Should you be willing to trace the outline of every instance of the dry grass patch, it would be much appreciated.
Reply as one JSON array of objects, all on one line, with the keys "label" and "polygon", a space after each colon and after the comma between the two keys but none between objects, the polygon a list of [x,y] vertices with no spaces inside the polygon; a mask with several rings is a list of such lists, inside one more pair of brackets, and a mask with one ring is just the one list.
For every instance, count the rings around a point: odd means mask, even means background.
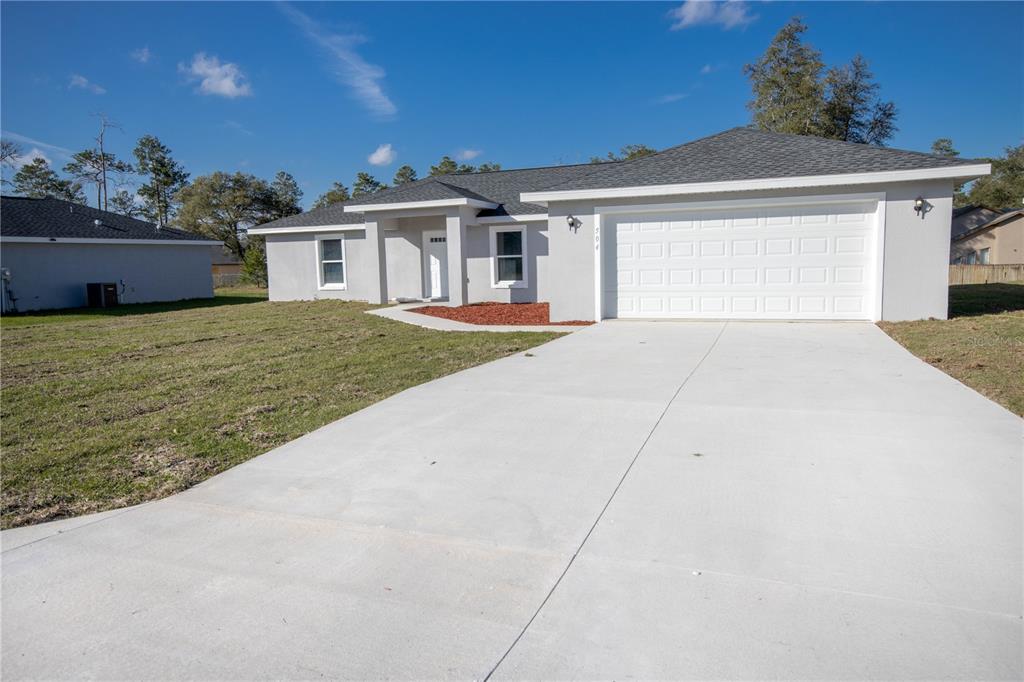
[{"label": "dry grass patch", "polygon": [[445,333],[423,329],[364,314],[367,305],[334,301],[269,303],[263,291],[232,289],[212,300],[156,305],[127,306],[109,311],[76,311],[5,317],[0,322],[0,419],[2,527],[9,527],[134,504],[175,493],[256,455],[407,388],[488,361],[530,348],[558,336],[554,334]]},{"label": "dry grass patch", "polygon": [[950,319],[892,323],[886,322],[878,323],[882,329],[914,354],[1017,414],[1024,416],[1024,283],[967,285],[950,287]]}]

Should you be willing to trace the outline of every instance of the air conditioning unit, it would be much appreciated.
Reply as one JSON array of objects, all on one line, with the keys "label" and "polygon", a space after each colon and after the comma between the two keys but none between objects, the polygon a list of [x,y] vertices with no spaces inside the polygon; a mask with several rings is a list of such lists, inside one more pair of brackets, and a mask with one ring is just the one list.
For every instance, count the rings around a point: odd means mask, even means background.
[{"label": "air conditioning unit", "polygon": [[101,308],[112,307],[118,305],[118,287],[116,283],[87,283],[87,296],[88,306],[92,308]]}]

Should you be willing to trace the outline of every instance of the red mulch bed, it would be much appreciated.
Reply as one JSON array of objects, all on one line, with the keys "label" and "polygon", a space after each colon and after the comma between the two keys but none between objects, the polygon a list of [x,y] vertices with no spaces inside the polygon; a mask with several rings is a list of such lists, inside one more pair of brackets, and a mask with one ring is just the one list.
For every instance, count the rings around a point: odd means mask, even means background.
[{"label": "red mulch bed", "polygon": [[458,307],[436,306],[427,306],[409,309],[414,312],[471,324],[490,325],[569,325],[578,326],[594,324],[590,321],[577,321],[550,322],[549,303],[478,303]]}]

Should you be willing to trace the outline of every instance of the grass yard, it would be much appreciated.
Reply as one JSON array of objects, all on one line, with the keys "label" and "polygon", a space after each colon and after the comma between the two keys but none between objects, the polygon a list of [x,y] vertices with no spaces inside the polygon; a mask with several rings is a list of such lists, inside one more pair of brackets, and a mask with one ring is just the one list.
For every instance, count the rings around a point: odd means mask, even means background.
[{"label": "grass yard", "polygon": [[883,322],[878,326],[916,355],[1013,412],[1024,417],[1024,283],[950,286],[950,319],[907,322]]},{"label": "grass yard", "polygon": [[0,385],[2,522],[4,528],[120,507],[169,495],[330,422],[412,386],[546,342],[559,334],[435,332],[364,314],[367,305],[332,301],[269,303],[263,290],[230,289],[221,291],[214,300],[120,307],[109,311],[77,311],[5,317],[1,321]]}]

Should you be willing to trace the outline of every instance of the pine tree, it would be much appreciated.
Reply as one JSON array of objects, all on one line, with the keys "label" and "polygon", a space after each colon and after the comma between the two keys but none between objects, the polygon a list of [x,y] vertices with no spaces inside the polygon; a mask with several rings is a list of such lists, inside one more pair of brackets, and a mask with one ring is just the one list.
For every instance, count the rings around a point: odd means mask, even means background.
[{"label": "pine tree", "polygon": [[37,158],[32,161],[23,165],[14,176],[12,182],[15,193],[22,196],[33,198],[55,198],[82,204],[86,204],[86,199],[80,183],[62,179],[50,167],[47,161],[42,158]]},{"label": "pine tree", "polygon": [[359,172],[353,187],[353,197],[360,197],[374,194],[382,190],[387,188],[387,185],[381,183],[371,175],[365,172]]},{"label": "pine tree", "polygon": [[143,215],[162,227],[167,225],[175,215],[180,202],[176,199],[176,195],[187,183],[189,175],[178,162],[171,157],[171,150],[153,135],[146,135],[139,139],[134,150],[138,173],[147,177],[147,182],[139,187],[138,193],[143,202]]},{"label": "pine tree", "polygon": [[119,189],[109,200],[109,209],[116,213],[129,217],[135,218],[142,215],[142,208],[135,203],[135,195],[123,189]]},{"label": "pine tree", "polygon": [[133,171],[132,164],[119,160],[111,152],[101,152],[97,149],[87,149],[73,155],[72,160],[65,165],[64,171],[79,181],[95,185],[97,194],[97,208],[104,209],[107,202],[106,186],[108,173],[129,173]]},{"label": "pine tree", "polygon": [[272,220],[302,212],[300,204],[303,194],[293,176],[284,171],[279,171],[270,186],[273,200],[269,215]]},{"label": "pine tree", "polygon": [[448,155],[444,155],[437,165],[430,166],[429,176],[434,176],[452,174],[459,172],[459,165],[452,159]]},{"label": "pine tree", "polygon": [[334,182],[329,190],[317,198],[313,205],[314,209],[320,208],[334,204],[348,201],[351,197],[349,189],[339,182]]},{"label": "pine tree", "polygon": [[393,185],[398,186],[417,180],[417,172],[409,165],[404,165],[398,168],[393,179]]}]

